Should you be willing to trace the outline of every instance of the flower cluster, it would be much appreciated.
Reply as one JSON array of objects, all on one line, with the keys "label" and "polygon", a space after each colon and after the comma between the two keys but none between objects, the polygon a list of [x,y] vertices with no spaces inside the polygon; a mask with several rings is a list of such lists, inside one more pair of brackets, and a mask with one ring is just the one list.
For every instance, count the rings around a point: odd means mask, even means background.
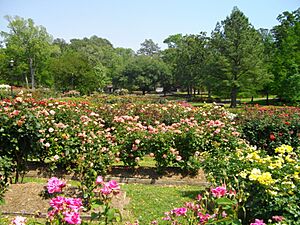
[{"label": "flower cluster", "polygon": [[106,196],[106,197],[110,195],[111,194],[115,195],[119,193],[120,191],[120,187],[118,183],[114,180],[111,180],[105,183],[102,176],[98,176],[96,180],[96,185],[97,185],[95,189],[94,190],[95,193],[101,193],[102,196]]},{"label": "flower cluster", "polygon": [[61,220],[67,223],[68,224],[81,224],[80,211],[83,207],[82,206],[82,202],[80,198],[68,198],[60,196],[51,199],[50,202],[51,209],[48,213],[48,219],[51,221],[55,220],[55,218],[62,218]]},{"label": "flower cluster", "polygon": [[66,182],[63,181],[55,177],[53,177],[48,180],[47,187],[48,193],[52,194],[55,193],[61,193],[63,188],[66,186]]},{"label": "flower cluster", "polygon": [[[171,224],[201,224],[201,225],[213,223],[218,225],[218,222],[224,221],[228,222],[239,221],[237,217],[238,213],[238,202],[236,198],[237,194],[235,190],[227,190],[225,185],[224,185],[213,188],[211,188],[209,192],[207,191],[202,195],[197,195],[197,202],[186,202],[184,207],[174,209],[168,212],[165,212],[165,216],[162,220],[171,222]],[[234,224],[240,224],[239,222]]]},{"label": "flower cluster", "polygon": [[16,216],[12,221],[10,225],[26,225],[27,218],[20,216]]}]

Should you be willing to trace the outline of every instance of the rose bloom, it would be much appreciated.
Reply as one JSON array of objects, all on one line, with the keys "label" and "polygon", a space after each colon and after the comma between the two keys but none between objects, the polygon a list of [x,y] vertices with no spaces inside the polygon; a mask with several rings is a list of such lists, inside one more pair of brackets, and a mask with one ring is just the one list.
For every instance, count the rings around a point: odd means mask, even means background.
[{"label": "rose bloom", "polygon": [[250,224],[251,225],[267,225],[262,221],[264,220],[255,219],[255,222]]},{"label": "rose bloom", "polygon": [[56,193],[60,193],[62,190],[66,185],[67,184],[63,181],[62,181],[55,177],[53,177],[49,179],[47,185],[47,189],[50,194]]},{"label": "rose bloom", "polygon": [[176,216],[185,216],[187,212],[187,208],[183,208],[185,207],[181,208],[176,208],[170,212],[174,213]]},{"label": "rose bloom", "polygon": [[99,184],[103,184],[104,180],[103,182],[103,177],[102,176],[98,176],[96,179],[96,184],[99,185]]},{"label": "rose bloom", "polygon": [[211,189],[212,195],[215,197],[219,198],[225,196],[225,195],[227,192],[226,187],[222,186],[218,186],[220,187],[217,187],[213,189]]},{"label": "rose bloom", "polygon": [[81,220],[80,215],[78,212],[65,212],[62,214],[66,217],[64,217],[64,221],[65,221],[69,224],[81,224]]},{"label": "rose bloom", "polygon": [[12,221],[11,225],[25,225],[26,223],[26,218],[21,216],[16,216]]}]

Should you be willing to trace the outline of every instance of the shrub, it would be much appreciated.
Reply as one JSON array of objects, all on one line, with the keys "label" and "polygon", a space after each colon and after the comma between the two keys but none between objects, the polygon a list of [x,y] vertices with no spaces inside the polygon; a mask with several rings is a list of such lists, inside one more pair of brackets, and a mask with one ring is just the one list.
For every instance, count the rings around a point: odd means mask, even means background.
[{"label": "shrub", "polygon": [[277,147],[283,144],[290,145],[295,148],[300,145],[300,109],[295,107],[261,107],[257,106],[252,108],[250,107],[245,109],[245,112],[240,116],[239,120],[239,124],[241,125],[243,136],[252,145],[267,150],[269,154],[274,154],[273,150]]},{"label": "shrub", "polygon": [[[300,181],[299,173],[300,163],[298,156],[300,150],[294,149],[290,146],[284,145],[275,149],[274,155],[270,156],[263,150],[257,150],[246,146],[244,148],[240,148],[233,152],[219,152],[215,154],[203,154],[204,159],[203,164],[204,169],[208,175],[209,179],[213,182],[221,182],[225,181],[234,187],[239,187],[243,189],[246,194],[243,200],[245,202],[246,216],[243,220],[245,224],[252,218],[262,218],[267,220],[275,216],[283,216],[291,224],[298,224],[300,220],[299,207],[300,195],[299,191]],[[221,158],[224,160],[219,160]]]}]

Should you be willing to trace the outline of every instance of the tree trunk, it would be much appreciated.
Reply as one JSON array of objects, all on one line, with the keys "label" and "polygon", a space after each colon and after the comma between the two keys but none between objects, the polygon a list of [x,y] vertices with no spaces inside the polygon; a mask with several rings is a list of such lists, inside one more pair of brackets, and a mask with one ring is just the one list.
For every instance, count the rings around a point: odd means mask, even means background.
[{"label": "tree trunk", "polygon": [[211,97],[211,88],[208,88],[208,98],[210,101]]},{"label": "tree trunk", "polygon": [[269,93],[267,91],[266,101],[266,105],[269,105]]},{"label": "tree trunk", "polygon": [[235,86],[233,86],[231,90],[231,101],[230,108],[236,108],[237,104],[237,96],[238,88]]},{"label": "tree trunk", "polygon": [[32,86],[32,90],[34,90],[35,86],[34,74],[33,61],[31,57],[30,59],[30,68],[31,78]]}]

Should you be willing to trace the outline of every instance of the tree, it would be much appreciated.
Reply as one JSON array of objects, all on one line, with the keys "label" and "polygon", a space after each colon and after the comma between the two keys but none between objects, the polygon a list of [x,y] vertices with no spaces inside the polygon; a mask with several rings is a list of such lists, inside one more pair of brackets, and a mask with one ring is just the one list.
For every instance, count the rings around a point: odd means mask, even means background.
[{"label": "tree", "polygon": [[141,56],[137,56],[129,63],[128,63],[123,72],[123,76],[121,78],[126,88],[131,91],[136,90],[141,90],[145,94],[146,92],[153,91],[159,85],[159,81],[166,77],[169,71],[168,68],[164,62],[158,58],[152,58],[148,56],[142,55]]},{"label": "tree", "polygon": [[5,52],[8,57],[14,61],[13,74],[18,75],[18,76],[9,78],[10,83],[20,84],[20,76],[24,73],[26,77],[30,74],[32,88],[36,87],[35,86],[35,81],[43,83],[40,79],[40,75],[43,69],[44,64],[50,56],[52,52],[56,51],[57,49],[51,45],[52,37],[49,35],[44,27],[35,25],[32,19],[25,19],[17,16],[13,17],[9,16],[6,16],[8,23],[9,32],[1,31],[1,35],[4,39],[5,47]]},{"label": "tree", "polygon": [[274,27],[272,31],[275,39],[275,51],[273,59],[272,71],[274,75],[274,79],[275,83],[274,88],[276,93],[281,99],[289,101],[295,101],[300,100],[300,8],[295,11],[291,12],[284,12],[277,18],[281,24]]},{"label": "tree", "polygon": [[187,35],[183,36],[180,34],[170,36],[163,42],[168,44],[169,49],[165,51],[164,58],[170,62],[172,66],[175,79],[176,86],[179,87],[186,88],[191,95],[193,89],[198,88],[202,85],[205,78],[204,69],[206,65],[207,49],[207,38],[203,32],[198,35]]},{"label": "tree", "polygon": [[84,94],[88,94],[94,91],[97,91],[105,86],[110,81],[107,75],[107,69],[100,64],[93,66],[91,65],[86,57],[78,52],[72,51],[66,51],[59,57],[51,59],[49,65],[49,69],[53,75],[55,79],[55,89],[62,91],[77,90]]},{"label": "tree", "polygon": [[160,52],[160,46],[159,48],[158,44],[154,43],[152,39],[145,39],[145,40],[142,44],[141,42],[141,47],[137,52],[137,54],[142,55],[151,56],[158,55]]},{"label": "tree", "polygon": [[220,68],[222,77],[217,77],[224,87],[225,88],[229,88],[230,92],[231,103],[230,107],[236,107],[238,92],[249,87],[254,90],[260,89],[264,79],[265,73],[263,70],[263,45],[259,34],[249,22],[247,17],[235,6],[232,12],[221,24],[218,23],[212,34],[212,45],[217,50],[216,58],[218,61]]}]

